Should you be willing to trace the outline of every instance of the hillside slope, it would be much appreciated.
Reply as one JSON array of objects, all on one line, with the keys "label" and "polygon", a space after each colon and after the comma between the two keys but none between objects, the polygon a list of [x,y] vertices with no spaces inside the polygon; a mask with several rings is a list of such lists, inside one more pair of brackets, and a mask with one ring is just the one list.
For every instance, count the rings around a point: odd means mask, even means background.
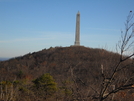
[{"label": "hillside slope", "polygon": [[[54,78],[59,88],[60,87],[66,84],[64,82],[68,82],[66,85],[69,90],[74,93],[73,97],[78,99],[78,95],[80,96],[91,100],[91,96],[95,96],[94,91],[99,91],[101,87],[101,83],[103,83],[102,72],[101,67],[103,66],[105,74],[105,75],[108,79],[110,75],[111,77],[111,74],[115,65],[119,62],[119,54],[107,51],[103,49],[94,49],[81,46],[73,46],[71,47],[58,47],[46,49],[40,50],[42,51],[27,54],[21,57],[17,57],[9,60],[8,61],[0,62],[0,72],[2,80],[7,80],[12,81],[16,79],[19,80],[23,79],[27,79],[29,82],[45,73],[50,73]],[[120,72],[117,78],[119,78],[115,83],[116,84],[117,81],[120,85],[123,81],[120,78],[129,78],[132,71],[133,72],[134,72],[134,68],[130,68],[124,71],[124,73]],[[70,97],[65,99],[67,99],[67,101],[71,101],[72,97]],[[126,64],[130,62],[128,61],[127,60]],[[78,92],[78,88],[79,90],[79,94],[77,94]],[[60,101],[64,101],[66,100],[62,100]],[[133,93],[132,91],[131,94]]]},{"label": "hillside slope", "polygon": [[[54,48],[44,49],[41,51],[27,54],[21,57],[11,58],[13,59],[7,60],[9,61],[0,62],[0,67],[7,70],[7,72],[12,73],[22,71],[26,74],[32,74],[30,75],[34,78],[39,76],[44,73],[50,73],[53,75],[58,75],[66,73],[69,69],[70,67],[73,68],[79,69],[81,68],[80,72],[82,72],[84,73],[88,71],[86,69],[92,69],[98,73],[99,72],[101,72],[100,68],[101,64],[106,65],[106,63],[109,64],[114,64],[110,61],[117,62],[118,58],[119,55],[114,53],[99,49],[85,48],[87,47],[78,46],[80,47],[58,47]],[[93,70],[89,70],[91,71]],[[78,70],[77,72],[79,72]],[[85,69],[85,72],[84,70]]]}]

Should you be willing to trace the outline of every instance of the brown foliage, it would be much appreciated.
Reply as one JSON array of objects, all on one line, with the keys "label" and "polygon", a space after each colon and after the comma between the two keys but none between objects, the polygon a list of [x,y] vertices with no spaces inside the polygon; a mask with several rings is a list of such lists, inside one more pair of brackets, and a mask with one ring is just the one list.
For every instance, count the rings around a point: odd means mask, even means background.
[{"label": "brown foliage", "polygon": [[[64,86],[63,83],[64,81],[68,80],[72,83],[70,83],[65,87],[68,92],[69,89],[70,95],[63,94],[63,89],[58,91],[61,96],[55,94],[55,98],[54,96],[53,99],[62,99],[57,101],[65,101],[65,99],[72,100],[77,100],[81,99],[90,100],[94,98],[97,94],[97,92],[99,92],[102,85],[100,85],[104,82],[103,79],[102,74],[101,65],[103,65],[105,75],[108,79],[111,74],[113,70],[113,66],[115,66],[119,61],[120,55],[116,53],[110,52],[103,49],[96,49],[79,46],[77,47],[60,47],[45,49],[41,51],[27,54],[21,57],[17,57],[4,62],[0,62],[0,68],[1,80],[8,80],[12,81],[15,79],[22,80],[19,78],[17,78],[17,74],[19,71],[23,71],[23,75],[24,75],[23,79],[28,79],[26,80],[30,82],[34,79],[40,76],[45,73],[49,73],[53,76],[57,83],[59,88]],[[125,69],[125,68],[116,75],[117,80],[116,78],[113,84],[117,87],[118,87],[126,81],[134,73],[134,69],[132,64],[129,68]],[[126,65],[132,60],[130,59],[121,65],[120,68],[121,68]],[[131,79],[131,82],[134,83],[134,79]],[[36,95],[34,95],[35,100],[36,99]]]}]

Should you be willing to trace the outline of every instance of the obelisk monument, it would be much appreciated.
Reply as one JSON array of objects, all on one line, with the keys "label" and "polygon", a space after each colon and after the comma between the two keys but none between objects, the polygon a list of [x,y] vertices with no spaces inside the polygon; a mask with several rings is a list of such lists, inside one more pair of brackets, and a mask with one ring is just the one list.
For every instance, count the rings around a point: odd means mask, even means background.
[{"label": "obelisk monument", "polygon": [[76,16],[76,28],[75,37],[75,41],[74,45],[77,46],[81,45],[80,44],[80,13],[79,10]]}]

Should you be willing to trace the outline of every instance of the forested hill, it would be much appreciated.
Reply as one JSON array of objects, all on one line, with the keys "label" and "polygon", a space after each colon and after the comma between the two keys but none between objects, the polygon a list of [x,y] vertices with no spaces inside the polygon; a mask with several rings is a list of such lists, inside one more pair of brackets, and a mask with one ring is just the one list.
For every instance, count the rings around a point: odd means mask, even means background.
[{"label": "forested hill", "polygon": [[[29,99],[31,98],[29,101],[38,101],[34,99],[40,99],[40,101],[42,101],[43,97],[36,96],[36,92],[32,91],[31,86],[33,83],[32,81],[37,78],[46,73],[49,73],[54,79],[57,85],[58,89],[54,95],[55,96],[48,97],[50,101],[56,101],[56,100],[53,99],[58,99],[57,101],[72,101],[77,98],[82,99],[87,99],[91,101],[96,94],[95,92],[100,90],[101,86],[101,83],[103,83],[103,79],[102,72],[103,72],[104,72],[106,77],[109,78],[112,74],[113,69],[116,64],[120,61],[120,55],[116,53],[110,52],[103,49],[97,49],[89,48],[82,46],[73,46],[69,47],[56,47],[54,48],[52,47],[48,49],[44,49],[38,52],[30,53],[20,57],[13,58],[9,60],[0,62],[0,67],[1,81],[10,81],[10,82],[18,80],[19,81],[24,81],[26,82],[23,87],[27,85],[30,85],[27,89],[31,91],[33,95],[29,95]],[[118,79],[119,77],[118,83],[120,84],[124,81],[120,78],[130,78],[130,74],[134,71],[134,68],[130,68],[126,70],[125,70],[123,74],[121,71],[117,77]],[[130,92],[132,93],[125,93],[132,97],[133,91]],[[128,62],[132,60],[127,60],[124,64],[130,63]],[[27,94],[23,92],[24,96],[28,97],[28,95]],[[116,97],[117,100],[119,96],[123,96],[119,94]],[[31,96],[34,96],[33,100],[31,97]],[[24,101],[26,99],[20,98]],[[129,72],[129,74],[125,73],[125,72]],[[19,90],[20,95],[22,94]],[[115,86],[117,81],[115,81]],[[60,95],[55,95],[58,93]],[[102,65],[103,67],[103,71],[102,70]],[[125,100],[120,100],[123,101],[127,101]],[[17,100],[20,101],[22,100]],[[88,100],[83,100],[86,101]]]},{"label": "forested hill", "polygon": [[[30,53],[26,54],[26,55],[10,59],[10,60],[2,62],[0,62],[0,68],[6,72],[15,74],[12,76],[11,75],[7,78],[10,79],[14,79],[14,77],[17,72],[21,71],[25,74],[23,75],[28,75],[32,77],[33,78],[37,77],[44,73],[50,73],[53,75],[65,75],[69,69],[71,67],[76,69],[81,68],[82,70],[82,72],[87,72],[87,69],[97,69],[100,71],[101,67],[100,69],[101,64],[105,65],[107,62],[107,64],[110,63],[112,64],[112,60],[114,62],[118,60],[118,54],[113,53],[102,49],[94,49],[81,46],[73,46],[71,47],[56,47],[54,48],[52,47],[48,49],[44,49],[38,52]],[[81,70],[79,71],[79,70],[76,72],[81,72]],[[97,73],[99,72],[97,71],[96,71]],[[114,59],[111,59],[112,58]]]}]

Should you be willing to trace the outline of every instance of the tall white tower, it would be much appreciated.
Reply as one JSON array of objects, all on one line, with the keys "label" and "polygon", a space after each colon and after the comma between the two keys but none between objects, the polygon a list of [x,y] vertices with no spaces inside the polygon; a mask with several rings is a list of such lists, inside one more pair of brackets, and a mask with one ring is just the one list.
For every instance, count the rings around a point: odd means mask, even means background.
[{"label": "tall white tower", "polygon": [[77,46],[81,45],[80,44],[80,13],[79,10],[76,16],[76,28],[75,37],[75,41],[74,45]]}]

